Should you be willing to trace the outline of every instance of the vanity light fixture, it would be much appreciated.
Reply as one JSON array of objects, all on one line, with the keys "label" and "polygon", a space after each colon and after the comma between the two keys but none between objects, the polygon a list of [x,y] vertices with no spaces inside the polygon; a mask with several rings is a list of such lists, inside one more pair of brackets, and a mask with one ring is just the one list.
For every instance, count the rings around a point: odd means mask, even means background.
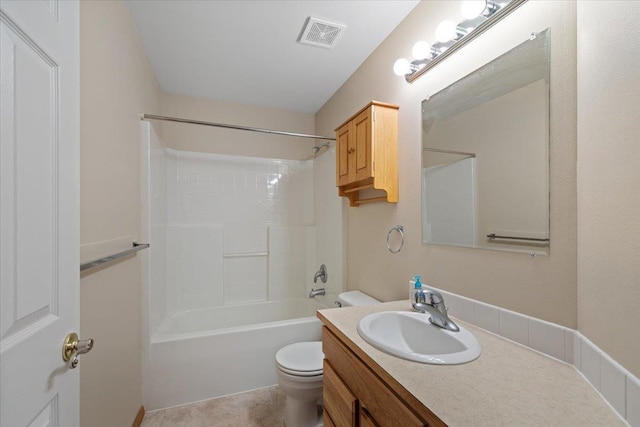
[{"label": "vanity light fixture", "polygon": [[449,20],[442,21],[437,27],[435,34],[436,41],[432,44],[426,41],[418,41],[412,48],[413,61],[401,58],[394,63],[394,73],[399,76],[404,76],[406,81],[411,83],[437,64],[481,34],[528,0],[468,0],[461,3],[461,13],[465,19],[457,24],[453,21]]}]

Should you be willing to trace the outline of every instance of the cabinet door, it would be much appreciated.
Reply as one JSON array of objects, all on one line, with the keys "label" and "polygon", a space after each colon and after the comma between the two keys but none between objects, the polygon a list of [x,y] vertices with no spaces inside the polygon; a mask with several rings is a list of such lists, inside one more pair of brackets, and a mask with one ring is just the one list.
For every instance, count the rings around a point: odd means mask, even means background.
[{"label": "cabinet door", "polygon": [[[381,426],[423,427],[428,425],[421,420],[396,396],[392,390],[334,335],[324,326],[323,331],[323,351],[325,355],[325,369],[324,386],[327,387],[327,366],[333,374],[357,398],[357,402],[360,407],[365,407]],[[334,417],[333,411],[329,410],[331,416],[338,427],[344,426]],[[326,396],[324,404],[327,405]]]},{"label": "cabinet door", "polygon": [[360,427],[379,427],[379,426],[375,421],[373,418],[365,408],[361,408],[360,411]]},{"label": "cabinet door", "polygon": [[360,114],[352,121],[353,125],[354,142],[355,150],[349,154],[352,155],[354,179],[351,181],[360,181],[372,177],[372,113],[373,109],[371,106]]},{"label": "cabinet door", "polygon": [[336,131],[336,143],[337,147],[336,152],[336,178],[337,186],[340,186],[348,184],[352,181],[353,171],[350,172],[350,165],[352,170],[351,160],[352,154],[354,150],[353,146],[354,142],[352,137],[351,126],[351,122],[349,122]]},{"label": "cabinet door", "polygon": [[333,422],[329,414],[326,409],[324,409],[323,414],[323,426],[326,427],[336,427],[336,426]]}]

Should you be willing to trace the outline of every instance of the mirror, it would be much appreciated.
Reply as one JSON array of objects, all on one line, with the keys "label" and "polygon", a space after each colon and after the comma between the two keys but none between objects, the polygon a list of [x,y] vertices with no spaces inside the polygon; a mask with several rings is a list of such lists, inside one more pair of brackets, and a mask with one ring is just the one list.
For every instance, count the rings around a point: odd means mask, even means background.
[{"label": "mirror", "polygon": [[549,249],[549,30],[546,29],[489,63],[432,96],[422,101],[422,221],[423,243],[546,254]]}]

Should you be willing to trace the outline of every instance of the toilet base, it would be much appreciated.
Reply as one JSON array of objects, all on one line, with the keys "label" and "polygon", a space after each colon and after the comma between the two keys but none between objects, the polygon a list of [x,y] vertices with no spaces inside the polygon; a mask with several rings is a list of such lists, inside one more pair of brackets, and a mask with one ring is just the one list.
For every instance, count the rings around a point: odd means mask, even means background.
[{"label": "toilet base", "polygon": [[286,396],[285,407],[285,427],[319,427],[323,425],[322,415],[323,373],[322,369],[323,363],[322,342],[312,342],[296,343],[281,349],[276,355],[276,373],[279,385]]},{"label": "toilet base", "polygon": [[323,427],[323,407],[316,401],[302,401],[287,397],[286,399],[284,427]]},{"label": "toilet base", "polygon": [[322,426],[322,409],[323,375],[311,376],[312,377],[294,376],[277,370],[278,382],[286,396],[285,407],[285,425],[288,427],[318,427]]}]

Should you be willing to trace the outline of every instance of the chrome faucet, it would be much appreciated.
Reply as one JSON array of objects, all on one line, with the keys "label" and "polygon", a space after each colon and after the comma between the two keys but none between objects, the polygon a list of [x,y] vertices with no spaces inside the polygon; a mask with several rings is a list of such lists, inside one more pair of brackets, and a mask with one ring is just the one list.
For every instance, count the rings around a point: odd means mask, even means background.
[{"label": "chrome faucet", "polygon": [[313,298],[318,295],[325,295],[325,288],[321,288],[315,289],[312,288],[309,294],[309,298]]},{"label": "chrome faucet", "polygon": [[317,279],[320,278],[323,284],[327,282],[327,275],[328,277],[327,269],[325,264],[321,264],[320,268],[315,274],[313,280],[314,283],[317,283]]},{"label": "chrome faucet", "polygon": [[429,321],[434,325],[447,330],[455,332],[459,332],[459,328],[448,316],[443,296],[437,291],[432,289],[424,288],[422,289],[417,289],[414,294],[414,301],[412,301],[412,306],[414,310],[424,313],[428,313],[430,317]]}]

